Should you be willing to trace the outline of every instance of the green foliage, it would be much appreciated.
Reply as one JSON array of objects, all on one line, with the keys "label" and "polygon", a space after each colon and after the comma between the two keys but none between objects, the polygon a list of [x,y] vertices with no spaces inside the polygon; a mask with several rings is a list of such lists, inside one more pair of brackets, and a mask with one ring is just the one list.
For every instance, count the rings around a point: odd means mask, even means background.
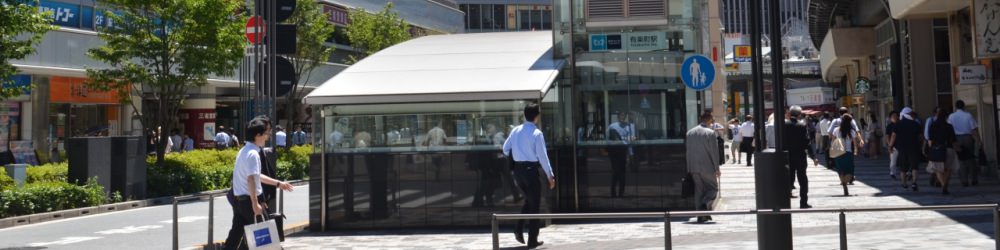
[{"label": "green foliage", "polygon": [[101,186],[97,184],[96,178],[92,178],[85,185],[80,186],[63,182],[45,182],[31,183],[19,188],[3,190],[0,194],[0,218],[38,213],[93,206],[99,205],[115,201],[106,196]]},{"label": "green foliage", "polygon": [[23,93],[31,89],[31,86],[24,86],[14,87],[11,78],[18,71],[10,62],[14,60],[20,60],[35,52],[35,46],[41,41],[44,33],[57,28],[50,24],[48,17],[50,13],[39,12],[37,8],[38,1],[12,0],[0,0],[0,37],[0,101],[10,98],[19,96]]},{"label": "green foliage", "polygon": [[[296,36],[296,45],[297,49],[295,54],[288,57],[294,66],[294,73],[297,80],[296,84],[292,85],[292,89],[290,93],[286,95],[287,101],[286,110],[299,110],[295,107],[299,102],[295,99],[301,96],[300,92],[305,89],[299,87],[310,81],[309,77],[311,72],[322,63],[329,60],[330,55],[334,53],[335,48],[327,45],[326,40],[335,32],[335,26],[327,21],[328,15],[321,10],[315,0],[297,0],[296,9],[293,15],[286,22],[297,25]],[[291,122],[296,112],[287,112],[287,120]]]},{"label": "green foliage", "polygon": [[[148,167],[147,178],[148,182],[147,189],[151,197],[169,196],[223,189],[231,187],[232,171],[238,149],[218,150],[206,149],[208,150],[196,150],[178,154],[168,154],[162,164],[156,166],[154,157],[147,158]],[[277,168],[277,179],[292,180],[308,178],[309,155],[312,151],[311,146],[300,146],[285,150],[280,150]]]},{"label": "green foliage", "polygon": [[38,166],[31,166],[26,169],[27,175],[27,183],[46,182],[66,182],[68,174],[68,165],[67,161],[62,163],[51,163]]},{"label": "green foliage", "polygon": [[5,190],[11,189],[15,187],[16,183],[14,179],[7,175],[4,168],[0,168],[0,191]]},{"label": "green foliage", "polygon": [[381,50],[410,39],[411,37],[409,24],[404,20],[394,11],[392,2],[390,0],[380,12],[373,14],[368,13],[363,9],[358,8],[350,10],[349,17],[351,21],[347,29],[347,35],[352,47],[362,52],[364,56],[361,58],[357,58],[351,55],[348,63],[353,64]]},{"label": "green foliage", "polygon": [[[143,125],[150,128],[162,126],[162,131],[171,131],[177,122],[177,111],[186,98],[189,91],[206,85],[209,76],[232,76],[243,57],[245,44],[243,34],[246,17],[240,15],[239,10],[243,8],[243,1],[165,0],[100,0],[98,8],[113,6],[116,12],[105,11],[105,16],[118,26],[98,29],[99,37],[106,42],[105,46],[88,50],[88,55],[97,61],[107,64],[109,68],[99,69],[87,68],[87,86],[94,89],[117,92],[121,102],[132,105]],[[155,100],[156,114],[146,114],[130,99],[133,95]],[[157,152],[158,161],[162,161],[164,156],[163,149],[167,134],[163,133]]]}]

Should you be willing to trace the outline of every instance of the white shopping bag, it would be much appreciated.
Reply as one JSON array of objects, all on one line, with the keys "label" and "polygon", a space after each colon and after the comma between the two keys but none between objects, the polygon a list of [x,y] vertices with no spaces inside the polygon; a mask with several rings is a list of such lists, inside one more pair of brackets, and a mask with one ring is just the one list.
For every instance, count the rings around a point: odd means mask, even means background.
[{"label": "white shopping bag", "polygon": [[275,221],[269,219],[261,222],[257,222],[258,216],[255,220],[255,224],[248,225],[244,227],[247,244],[250,250],[278,250],[282,249],[280,245],[279,235]]}]

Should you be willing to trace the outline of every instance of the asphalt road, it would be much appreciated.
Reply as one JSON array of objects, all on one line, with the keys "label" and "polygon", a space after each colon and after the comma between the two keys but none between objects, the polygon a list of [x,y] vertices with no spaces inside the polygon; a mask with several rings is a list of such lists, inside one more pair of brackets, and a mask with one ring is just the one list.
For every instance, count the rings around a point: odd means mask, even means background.
[{"label": "asphalt road", "polygon": [[[173,208],[170,204],[88,216],[4,229],[0,229],[0,250],[29,249],[168,249],[172,248],[172,222]],[[208,214],[209,200],[188,202],[178,205],[179,229],[179,245],[181,249],[188,248],[207,243],[208,237]],[[308,185],[295,187],[295,192],[286,192],[285,202],[286,226],[308,222]],[[224,197],[217,197],[214,202],[214,241],[224,241],[231,226],[232,215],[231,208]]]}]

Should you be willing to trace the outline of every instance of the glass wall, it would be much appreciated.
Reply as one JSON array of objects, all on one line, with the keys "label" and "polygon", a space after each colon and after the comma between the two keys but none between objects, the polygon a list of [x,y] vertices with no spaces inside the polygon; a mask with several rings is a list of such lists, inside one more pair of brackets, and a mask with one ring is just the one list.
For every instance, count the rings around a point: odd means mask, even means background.
[{"label": "glass wall", "polygon": [[552,30],[552,19],[553,17],[551,5],[540,5],[474,4],[460,4],[459,9],[466,14],[465,16],[465,28],[467,32],[483,32],[516,31]]},{"label": "glass wall", "polygon": [[[523,122],[523,107],[527,101],[474,102],[328,106],[323,107],[319,116],[316,139],[317,151],[326,159],[313,158],[314,166],[326,166],[328,210],[328,224],[336,228],[347,228],[468,225],[485,225],[489,223],[489,215],[495,212],[516,212],[520,210],[522,196],[513,184],[508,164],[501,151],[502,145],[511,129]],[[548,118],[540,125],[547,134],[554,135],[556,119]],[[313,180],[320,180],[321,174],[315,170],[311,174]],[[312,185],[315,194],[319,194],[319,185]],[[545,137],[550,143],[559,136]],[[546,201],[542,205],[547,208],[550,202]],[[543,112],[544,119],[549,110]],[[312,209],[319,209],[318,203]]]},{"label": "glass wall", "polygon": [[680,179],[686,171],[683,141],[686,131],[693,125],[698,111],[697,92],[686,89],[680,77],[681,65],[688,56],[702,54],[699,1],[685,0],[671,0],[667,5],[669,20],[665,17],[665,25],[650,25],[646,22],[619,21],[614,24],[592,22],[582,15],[585,1],[575,0],[571,11],[562,11],[557,5],[558,20],[567,20],[566,16],[573,12],[572,51],[560,50],[562,56],[573,59],[571,74],[563,74],[572,81],[573,100],[563,100],[561,105],[572,105],[575,132],[575,160],[577,196],[573,201],[580,212],[598,211],[661,210],[665,208],[682,209],[692,207],[689,200],[680,198]]}]

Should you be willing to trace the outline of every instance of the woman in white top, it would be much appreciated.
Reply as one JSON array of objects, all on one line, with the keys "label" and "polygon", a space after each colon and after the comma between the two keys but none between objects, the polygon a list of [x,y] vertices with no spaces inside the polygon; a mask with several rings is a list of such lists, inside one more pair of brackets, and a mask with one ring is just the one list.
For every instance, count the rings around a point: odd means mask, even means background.
[{"label": "woman in white top", "polygon": [[730,147],[730,152],[733,158],[732,162],[736,164],[741,164],[741,158],[740,160],[741,155],[738,149],[738,145],[742,142],[742,137],[739,131],[740,125],[739,127],[739,122],[736,118],[729,121],[729,127],[732,140]]},{"label": "woman in white top", "polygon": [[[853,179],[855,169],[854,156],[858,155],[858,148],[860,148],[860,143],[857,137],[857,131],[855,131],[854,126],[840,126],[831,133],[833,140],[841,140],[843,146],[846,153],[836,158],[836,167],[840,176],[841,184],[843,188],[844,196],[849,196],[847,184]],[[848,114],[844,114],[841,119],[843,124],[852,124],[853,120],[852,116]]]}]

